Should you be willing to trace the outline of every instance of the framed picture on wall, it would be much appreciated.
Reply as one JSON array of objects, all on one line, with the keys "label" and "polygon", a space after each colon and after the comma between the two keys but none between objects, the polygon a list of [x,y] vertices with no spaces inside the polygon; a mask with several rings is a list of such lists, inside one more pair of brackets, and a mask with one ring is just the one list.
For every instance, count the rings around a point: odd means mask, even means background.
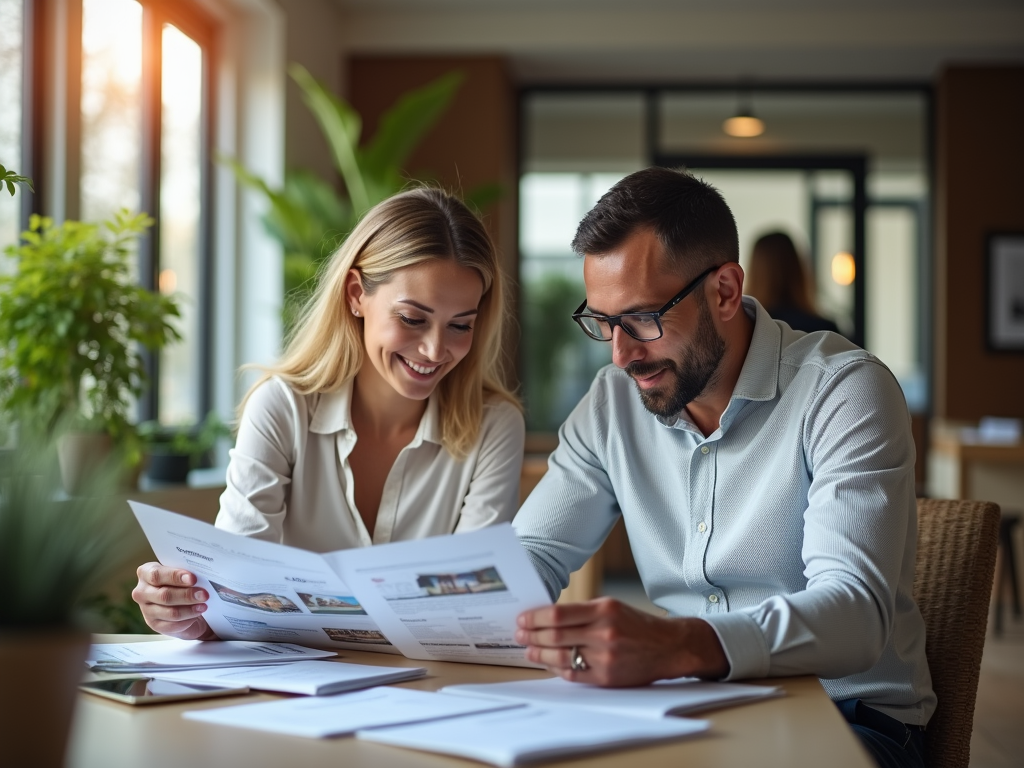
[{"label": "framed picture on wall", "polygon": [[995,351],[1015,351],[1024,352],[1024,233],[1010,234],[993,234],[988,237],[986,323],[988,347]]}]

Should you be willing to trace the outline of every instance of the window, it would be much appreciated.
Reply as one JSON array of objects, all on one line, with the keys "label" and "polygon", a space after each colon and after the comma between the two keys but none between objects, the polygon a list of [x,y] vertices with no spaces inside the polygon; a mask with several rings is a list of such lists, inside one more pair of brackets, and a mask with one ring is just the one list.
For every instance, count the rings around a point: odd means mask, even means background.
[{"label": "window", "polygon": [[134,0],[82,0],[81,164],[80,189],[81,217],[98,221],[121,207],[148,212],[156,222],[140,251],[139,278],[145,286],[178,296],[182,314],[179,328],[184,340],[164,350],[150,364],[150,377],[156,384],[140,407],[140,416],[168,424],[195,423],[210,409],[208,334],[209,330],[209,266],[207,222],[203,214],[209,168],[209,76],[213,42],[212,23],[188,3],[165,4]]},{"label": "window", "polygon": [[284,162],[285,12],[273,0],[0,0],[0,162],[34,179],[35,195],[23,189],[14,199],[0,195],[0,247],[15,241],[30,212],[62,219],[99,220],[122,206],[149,213],[157,223],[140,248],[138,278],[145,286],[181,294],[185,343],[168,349],[149,363],[153,388],[137,410],[141,419],[159,418],[166,423],[192,422],[213,409],[227,419],[252,379],[237,374],[243,363],[268,363],[279,354],[282,334],[280,308],[281,249],[260,224],[258,199],[239,187],[229,168],[211,162],[212,157],[231,156],[275,186],[282,181]]}]

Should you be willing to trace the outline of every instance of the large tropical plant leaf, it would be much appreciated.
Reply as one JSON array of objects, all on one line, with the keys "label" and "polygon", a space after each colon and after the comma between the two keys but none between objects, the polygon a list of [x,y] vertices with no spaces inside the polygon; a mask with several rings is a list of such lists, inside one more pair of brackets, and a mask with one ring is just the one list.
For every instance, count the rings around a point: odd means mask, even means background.
[{"label": "large tropical plant leaf", "polygon": [[382,200],[404,183],[401,173],[409,156],[423,137],[434,125],[450,104],[464,80],[462,72],[451,72],[419,88],[405,94],[381,117],[378,128],[372,140],[360,152],[361,165],[366,175],[378,185],[377,195]]},{"label": "large tropical plant leaf", "polygon": [[293,63],[289,68],[289,72],[303,92],[305,102],[319,123],[330,146],[338,169],[342,175],[353,207],[360,214],[373,206],[357,156],[362,124],[361,118],[353,108],[332,94],[301,65]]}]

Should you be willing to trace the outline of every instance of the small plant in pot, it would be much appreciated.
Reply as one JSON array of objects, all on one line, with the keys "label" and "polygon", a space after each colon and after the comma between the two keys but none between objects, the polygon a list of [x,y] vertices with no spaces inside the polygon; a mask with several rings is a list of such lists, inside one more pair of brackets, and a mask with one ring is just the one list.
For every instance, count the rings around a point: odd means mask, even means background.
[{"label": "small plant in pot", "polygon": [[[59,226],[47,218],[32,215],[29,229],[21,234],[21,242],[4,250],[13,263],[14,272],[0,277],[0,408],[16,410],[32,429],[51,435],[56,425],[73,415],[77,423],[60,445],[65,486],[71,493],[104,449],[81,438],[82,433],[99,436],[99,445],[130,442],[134,435],[128,416],[148,383],[142,357],[146,350],[153,352],[180,338],[172,322],[181,315],[175,298],[143,289],[134,278],[134,244],[153,222],[148,216],[121,211],[100,225],[67,220]],[[74,466],[71,460],[75,446],[84,465]]]},{"label": "small plant in pot", "polygon": [[109,461],[92,474],[76,496],[61,497],[56,445],[52,437],[33,434],[22,426],[17,449],[0,480],[0,581],[4,586],[4,609],[0,613],[0,665],[5,671],[4,689],[13,692],[5,695],[0,720],[0,741],[3,745],[5,763],[57,768],[62,765],[76,694],[89,641],[84,625],[83,599],[99,588],[137,547],[131,536],[138,535],[131,517],[113,494],[113,483],[120,466]]},{"label": "small plant in pot", "polygon": [[223,437],[230,437],[232,431],[220,418],[216,412],[210,411],[201,423],[193,426],[168,427],[152,421],[138,425],[138,434],[143,443],[146,460],[145,474],[150,480],[162,483],[184,484],[191,469],[210,467],[210,455],[218,440]]}]

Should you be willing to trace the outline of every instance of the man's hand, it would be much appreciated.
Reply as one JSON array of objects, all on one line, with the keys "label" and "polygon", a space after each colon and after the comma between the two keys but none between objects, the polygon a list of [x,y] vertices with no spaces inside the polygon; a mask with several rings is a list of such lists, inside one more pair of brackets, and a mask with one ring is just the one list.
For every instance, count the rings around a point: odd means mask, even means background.
[{"label": "man's hand", "polygon": [[[589,683],[607,687],[620,687],[645,685],[660,679],[688,676],[717,679],[728,675],[729,664],[716,633],[708,622],[693,618],[661,618],[635,609],[611,598],[601,598],[583,603],[549,606],[520,614],[517,621],[516,641],[527,646],[527,659],[543,665],[566,680]],[[587,670],[573,671],[571,667],[572,647],[578,648],[588,666]]]}]

